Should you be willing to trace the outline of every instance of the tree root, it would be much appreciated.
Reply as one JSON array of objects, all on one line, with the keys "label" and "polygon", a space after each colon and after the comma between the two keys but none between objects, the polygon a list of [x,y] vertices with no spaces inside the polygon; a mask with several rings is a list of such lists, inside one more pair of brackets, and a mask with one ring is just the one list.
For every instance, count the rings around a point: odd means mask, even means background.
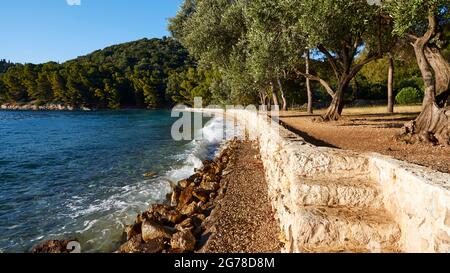
[{"label": "tree root", "polygon": [[450,146],[450,107],[444,108],[440,108],[434,103],[425,106],[423,110],[416,120],[406,123],[402,129],[402,133],[397,138],[397,140],[402,141],[409,144],[413,144],[419,142],[424,142],[436,145]]}]

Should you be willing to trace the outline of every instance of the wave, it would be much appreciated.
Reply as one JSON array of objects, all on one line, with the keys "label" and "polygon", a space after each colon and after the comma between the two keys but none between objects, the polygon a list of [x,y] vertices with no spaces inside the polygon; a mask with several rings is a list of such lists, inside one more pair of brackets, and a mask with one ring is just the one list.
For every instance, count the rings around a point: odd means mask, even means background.
[{"label": "wave", "polygon": [[186,145],[188,147],[184,153],[178,156],[177,161],[184,163],[181,167],[167,171],[166,176],[172,181],[178,181],[187,178],[195,173],[195,170],[201,168],[204,160],[215,158],[219,152],[222,145],[228,140],[235,136],[235,128],[230,128],[225,126],[225,121],[223,117],[217,116],[209,120],[202,129],[199,130],[194,133],[195,139]]}]

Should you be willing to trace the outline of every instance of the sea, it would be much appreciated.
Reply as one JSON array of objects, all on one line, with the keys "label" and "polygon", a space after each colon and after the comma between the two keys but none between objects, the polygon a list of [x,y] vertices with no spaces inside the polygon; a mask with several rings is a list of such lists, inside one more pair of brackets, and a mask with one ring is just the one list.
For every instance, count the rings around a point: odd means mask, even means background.
[{"label": "sea", "polygon": [[[148,208],[151,204],[164,202],[171,190],[170,183],[189,177],[201,166],[204,160],[214,158],[224,144],[223,131],[223,119],[219,117],[201,117],[203,125],[193,131],[193,135],[203,135],[203,139],[176,141],[172,139],[171,127],[177,119],[167,110],[121,110],[117,111],[65,112],[0,111],[0,252],[7,253],[29,252],[37,243],[52,239],[77,239],[80,243],[82,252],[93,253],[112,252],[118,248],[123,239],[124,226],[133,223],[137,215]],[[147,178],[143,175],[150,172],[156,173],[157,177]]]}]

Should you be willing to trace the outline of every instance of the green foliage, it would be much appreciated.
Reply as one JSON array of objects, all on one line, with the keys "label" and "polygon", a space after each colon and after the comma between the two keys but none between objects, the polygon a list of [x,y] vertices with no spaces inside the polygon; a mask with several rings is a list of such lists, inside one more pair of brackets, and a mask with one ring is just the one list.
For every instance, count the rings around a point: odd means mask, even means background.
[{"label": "green foliage", "polygon": [[396,99],[397,103],[404,105],[409,104],[419,103],[423,100],[424,94],[424,92],[416,88],[412,87],[407,87],[405,88],[404,88],[397,94]]},{"label": "green foliage", "polygon": [[413,33],[421,37],[426,31],[428,27],[427,18],[429,11],[434,11],[441,23],[444,23],[448,21],[450,14],[449,15],[450,0],[386,0],[383,1],[384,7],[387,10],[394,21],[394,32],[399,35],[403,35],[406,33]]},{"label": "green foliage", "polygon": [[167,88],[167,95],[175,102],[179,104],[184,104],[193,106],[195,96],[196,97],[202,97],[204,105],[209,105],[212,101],[210,88],[213,83],[221,80],[220,75],[217,71],[213,71],[209,70],[205,71],[199,70],[194,67],[190,67],[178,73],[172,73],[169,77]]},{"label": "green foliage", "polygon": [[[251,1],[241,0],[186,0],[175,18],[170,19],[169,28],[176,39],[178,39],[198,61],[201,69],[211,69],[220,71],[221,81],[212,83],[210,88],[213,99],[216,93],[222,102],[225,98],[228,102],[248,103],[257,101],[258,95],[271,95],[270,83],[280,78],[288,86],[299,77],[298,71],[304,71],[304,53],[307,46],[315,50],[320,45],[324,45],[340,66],[341,73],[348,73],[355,63],[355,59],[363,47],[371,55],[387,50],[393,41],[389,24],[379,24],[380,7],[369,5],[366,0],[348,1],[322,0],[255,0]],[[314,72],[327,70],[320,76],[335,87],[341,83],[336,82],[335,72],[326,69],[318,69]],[[286,94],[288,102],[295,97],[301,97],[287,91]],[[220,92],[215,87],[220,85],[224,91]],[[329,66],[326,62],[320,61],[321,66]]]},{"label": "green foliage", "polygon": [[3,101],[13,101],[43,103],[60,103],[75,106],[85,106],[103,108],[117,108],[131,106],[148,107],[152,108],[170,105],[174,103],[166,94],[166,88],[169,75],[193,66],[193,62],[186,51],[178,42],[171,38],[146,39],[114,46],[96,51],[91,54],[60,64],[52,62],[38,65],[28,64],[12,64],[0,61],[0,75],[0,95]]}]

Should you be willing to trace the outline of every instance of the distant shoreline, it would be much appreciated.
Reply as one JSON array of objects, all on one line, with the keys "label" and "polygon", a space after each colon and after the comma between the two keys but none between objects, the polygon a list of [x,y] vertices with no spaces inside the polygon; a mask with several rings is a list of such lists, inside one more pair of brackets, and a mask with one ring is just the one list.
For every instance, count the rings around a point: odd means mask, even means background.
[{"label": "distant shoreline", "polygon": [[40,105],[32,104],[5,103],[0,105],[0,111],[30,111],[34,112],[43,111],[65,111],[70,112],[79,111],[83,111],[87,112],[92,111],[104,111],[127,110],[168,110],[168,107],[164,108],[153,108],[137,107],[129,106],[117,109],[105,108],[94,108],[83,106],[79,107],[69,106],[71,105],[56,104],[56,103]]},{"label": "distant shoreline", "polygon": [[46,104],[42,105],[30,104],[6,103],[0,105],[0,110],[22,111],[90,111],[95,110],[87,107],[77,107],[69,106],[61,104]]}]

